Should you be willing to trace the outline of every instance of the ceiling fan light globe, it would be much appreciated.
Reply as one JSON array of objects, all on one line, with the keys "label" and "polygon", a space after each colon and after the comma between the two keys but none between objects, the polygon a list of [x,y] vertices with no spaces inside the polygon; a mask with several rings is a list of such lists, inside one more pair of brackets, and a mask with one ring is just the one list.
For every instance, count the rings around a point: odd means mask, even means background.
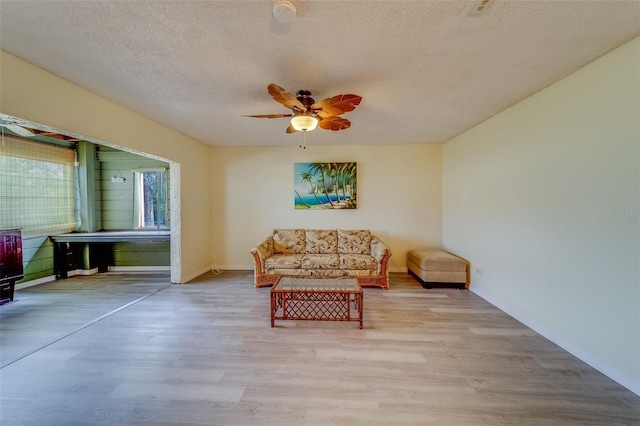
[{"label": "ceiling fan light globe", "polygon": [[318,121],[315,117],[308,115],[300,115],[294,116],[291,120],[291,124],[295,130],[303,132],[312,131],[317,127]]}]

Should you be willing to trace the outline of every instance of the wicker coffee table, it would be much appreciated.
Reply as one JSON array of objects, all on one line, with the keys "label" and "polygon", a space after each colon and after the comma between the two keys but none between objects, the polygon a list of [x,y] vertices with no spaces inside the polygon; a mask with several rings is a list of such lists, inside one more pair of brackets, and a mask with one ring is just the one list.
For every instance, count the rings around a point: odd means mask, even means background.
[{"label": "wicker coffee table", "polygon": [[337,321],[359,321],[361,330],[363,326],[363,291],[356,277],[334,278],[317,278],[281,276],[274,278],[275,283],[271,289],[271,326],[274,327],[275,320],[314,320]]}]

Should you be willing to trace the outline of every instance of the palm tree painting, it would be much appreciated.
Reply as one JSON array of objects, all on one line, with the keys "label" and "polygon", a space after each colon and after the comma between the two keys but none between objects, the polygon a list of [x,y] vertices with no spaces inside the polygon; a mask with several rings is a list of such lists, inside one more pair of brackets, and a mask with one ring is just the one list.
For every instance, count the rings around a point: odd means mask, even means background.
[{"label": "palm tree painting", "polygon": [[294,163],[294,201],[295,209],[355,209],[357,205],[357,191],[356,162],[346,162],[342,163]]}]

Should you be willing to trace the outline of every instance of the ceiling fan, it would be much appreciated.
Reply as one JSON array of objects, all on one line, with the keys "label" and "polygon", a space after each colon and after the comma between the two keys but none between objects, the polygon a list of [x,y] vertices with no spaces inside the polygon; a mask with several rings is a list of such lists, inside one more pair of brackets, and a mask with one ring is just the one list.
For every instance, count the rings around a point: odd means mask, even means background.
[{"label": "ceiling fan", "polygon": [[26,128],[16,124],[0,118],[0,126],[3,130],[5,128],[14,133],[20,136],[25,137],[32,137],[36,135],[30,130]]},{"label": "ceiling fan", "polygon": [[275,100],[293,111],[293,114],[280,114],[246,115],[244,117],[265,118],[280,118],[291,117],[290,125],[286,128],[286,133],[313,131],[318,125],[321,129],[336,131],[348,129],[351,125],[350,121],[339,115],[354,110],[362,100],[361,96],[350,94],[343,94],[324,99],[316,103],[309,90],[298,90],[294,96],[278,85],[271,83],[268,87],[268,92]]}]

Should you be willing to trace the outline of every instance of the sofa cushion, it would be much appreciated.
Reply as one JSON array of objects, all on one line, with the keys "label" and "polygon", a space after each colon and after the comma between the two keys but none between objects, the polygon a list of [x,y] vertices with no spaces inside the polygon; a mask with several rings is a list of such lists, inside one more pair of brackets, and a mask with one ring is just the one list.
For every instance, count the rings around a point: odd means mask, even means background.
[{"label": "sofa cushion", "polygon": [[368,230],[342,230],[338,229],[338,254],[370,254],[371,246],[371,232]]},{"label": "sofa cushion", "polygon": [[340,257],[336,254],[308,254],[303,257],[302,262],[302,269],[339,269],[340,263]]},{"label": "sofa cushion", "polygon": [[274,254],[265,260],[265,267],[267,270],[278,269],[300,269],[302,266],[303,254]]},{"label": "sofa cushion", "polygon": [[358,270],[362,270],[377,271],[378,263],[376,259],[369,255],[359,254],[340,254],[340,269]]},{"label": "sofa cushion", "polygon": [[416,265],[419,269],[427,271],[454,272],[466,272],[467,265],[464,260],[454,255],[439,249],[418,249],[416,250],[412,250],[407,253],[407,261]]},{"label": "sofa cushion", "polygon": [[306,230],[306,254],[337,254],[337,230]]},{"label": "sofa cushion", "polygon": [[274,253],[281,254],[304,254],[306,246],[305,233],[305,229],[274,229],[273,233],[274,247]]}]

